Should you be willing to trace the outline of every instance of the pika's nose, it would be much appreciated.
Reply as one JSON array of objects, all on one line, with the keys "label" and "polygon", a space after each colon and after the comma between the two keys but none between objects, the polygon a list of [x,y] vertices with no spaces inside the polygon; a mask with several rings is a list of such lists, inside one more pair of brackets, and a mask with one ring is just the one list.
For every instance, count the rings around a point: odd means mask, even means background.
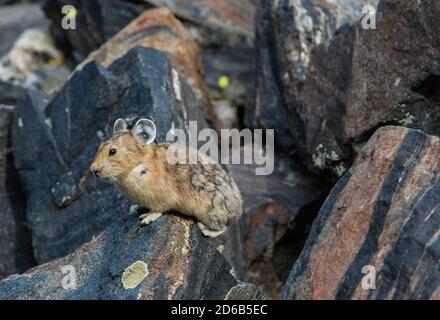
[{"label": "pika's nose", "polygon": [[97,177],[99,177],[99,170],[97,169],[92,165],[90,168],[90,171]]}]

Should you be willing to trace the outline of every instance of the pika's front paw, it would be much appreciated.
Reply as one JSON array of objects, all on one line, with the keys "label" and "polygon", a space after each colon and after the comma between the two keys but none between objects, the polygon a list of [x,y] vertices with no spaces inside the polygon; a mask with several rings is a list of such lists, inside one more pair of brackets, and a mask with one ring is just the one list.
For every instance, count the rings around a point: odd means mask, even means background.
[{"label": "pika's front paw", "polygon": [[214,238],[224,233],[227,229],[227,227],[225,226],[220,230],[219,231],[215,231],[208,229],[205,225],[200,222],[198,222],[197,225],[203,234],[205,236]]},{"label": "pika's front paw", "polygon": [[152,222],[156,220],[162,216],[162,213],[146,213],[148,214],[143,214],[139,216],[140,222],[143,225],[147,225]]}]

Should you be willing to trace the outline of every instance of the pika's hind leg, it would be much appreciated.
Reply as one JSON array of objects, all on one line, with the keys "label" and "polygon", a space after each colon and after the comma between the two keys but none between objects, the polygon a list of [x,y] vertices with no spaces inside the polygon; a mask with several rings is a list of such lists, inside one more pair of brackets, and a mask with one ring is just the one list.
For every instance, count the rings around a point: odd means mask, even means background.
[{"label": "pika's hind leg", "polygon": [[141,221],[140,223],[143,225],[147,225],[152,222],[156,220],[162,216],[162,213],[146,213],[148,214],[143,214],[139,216],[139,218]]},{"label": "pika's hind leg", "polygon": [[197,222],[197,225],[203,234],[205,236],[214,238],[224,233],[227,229],[226,225],[225,227],[224,225],[220,230],[216,231],[208,229],[203,223],[199,222]]}]

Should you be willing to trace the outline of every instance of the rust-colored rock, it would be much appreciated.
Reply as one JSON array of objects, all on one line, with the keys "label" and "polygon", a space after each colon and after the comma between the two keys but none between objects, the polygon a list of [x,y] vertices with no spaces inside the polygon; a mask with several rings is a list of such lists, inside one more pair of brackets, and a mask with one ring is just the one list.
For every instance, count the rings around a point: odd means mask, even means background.
[{"label": "rust-colored rock", "polygon": [[237,33],[247,34],[248,35],[253,33],[253,6],[251,1],[235,0],[162,0],[142,0],[155,6],[166,7],[172,11],[177,16],[195,23],[223,29],[227,29]]},{"label": "rust-colored rock", "polygon": [[121,57],[131,49],[137,46],[153,48],[164,52],[170,60],[172,65],[177,71],[181,77],[185,79],[191,87],[198,101],[204,112],[206,118],[211,121],[214,126],[220,128],[208,96],[208,90],[204,80],[204,75],[203,66],[199,54],[199,49],[197,44],[188,34],[180,22],[176,19],[170,11],[164,8],[155,9],[147,10],[99,48],[87,56],[85,60],[77,66],[76,70],[80,69],[89,62],[94,60],[107,67],[114,61]]},{"label": "rust-colored rock", "polygon": [[433,136],[429,136],[420,131],[401,127],[388,126],[377,130],[356,158],[352,167],[339,181],[332,190],[315,221],[308,240],[299,258],[295,264],[284,288],[283,297],[287,299],[440,299],[440,271],[438,267],[440,256],[440,138]]}]

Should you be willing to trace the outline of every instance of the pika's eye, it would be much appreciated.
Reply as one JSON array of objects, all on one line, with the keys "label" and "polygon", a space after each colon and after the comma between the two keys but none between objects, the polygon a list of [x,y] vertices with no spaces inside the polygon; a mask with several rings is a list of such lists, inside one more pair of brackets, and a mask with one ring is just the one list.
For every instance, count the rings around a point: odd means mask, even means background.
[{"label": "pika's eye", "polygon": [[109,150],[109,156],[112,156],[116,154],[116,149],[113,148]]}]

